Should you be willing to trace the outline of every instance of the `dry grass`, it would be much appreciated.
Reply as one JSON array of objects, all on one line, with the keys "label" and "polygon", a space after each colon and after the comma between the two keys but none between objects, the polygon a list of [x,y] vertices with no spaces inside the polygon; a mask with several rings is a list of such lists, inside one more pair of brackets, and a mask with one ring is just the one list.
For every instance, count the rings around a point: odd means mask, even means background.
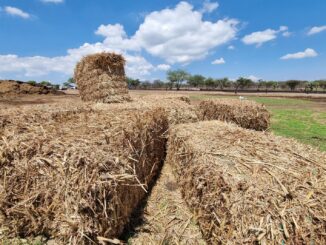
[{"label": "dry grass", "polygon": [[165,156],[166,133],[169,125],[180,123],[197,121],[197,116],[185,98],[162,96],[159,102],[155,98],[137,99],[133,102],[120,104],[82,103],[57,103],[41,105],[26,105],[20,108],[2,109],[0,119],[0,146],[1,150],[0,161],[2,167],[0,171],[0,210],[6,231],[9,237],[27,237],[40,235],[55,238],[57,242],[86,243],[90,240],[97,241],[97,237],[113,238],[118,237],[143,198],[148,195],[147,191]]},{"label": "dry grass", "polygon": [[270,114],[264,105],[257,103],[253,101],[234,99],[216,99],[214,100],[207,100],[203,101],[197,106],[197,110],[198,116],[200,120],[218,120],[235,123],[244,128],[252,129],[261,131],[268,129],[270,122]]},{"label": "dry grass", "polygon": [[23,82],[14,80],[0,80],[0,97],[1,99],[6,98],[6,99],[10,98],[14,98],[18,96],[25,95],[42,95],[40,94],[47,95],[63,95],[64,93],[60,91],[58,91],[52,88],[49,88],[45,86],[39,84],[33,85]]},{"label": "dry grass", "polygon": [[326,238],[325,232],[326,226],[326,154],[319,152],[314,148],[299,143],[293,140],[275,136],[266,133],[243,129],[235,125],[217,121],[208,121],[192,124],[178,125],[171,130],[169,142],[167,159],[174,166],[178,183],[182,188],[182,195],[195,214],[208,244],[251,244],[255,243],[264,244],[326,244]]},{"label": "dry grass", "polygon": [[122,56],[114,53],[106,53],[105,52],[86,56],[76,65],[74,77],[77,83],[81,98],[83,101],[87,101],[109,103],[116,103],[130,100],[124,69],[125,60]]},{"label": "dry grass", "polygon": [[158,96],[149,96],[143,97],[133,96],[133,101],[128,103],[106,104],[100,103],[91,105],[93,109],[105,111],[109,109],[122,110],[131,110],[129,111],[139,110],[141,111],[156,108],[163,108],[167,112],[168,120],[170,125],[192,122],[198,122],[198,117],[195,109],[189,102],[189,98],[185,96],[169,96],[162,95]]},{"label": "dry grass", "polygon": [[27,109],[6,111],[1,119],[0,144],[0,210],[2,223],[7,229],[6,233],[11,237],[19,236],[24,237],[42,235],[56,238],[58,243],[88,244],[92,241],[98,242],[98,237],[112,238],[119,236],[132,213],[143,198],[154,177],[158,172],[165,154],[165,133],[168,126],[165,110],[161,109],[148,110],[144,112],[136,111],[96,111],[87,106],[79,108],[66,110],[59,110],[49,106],[48,110]]}]

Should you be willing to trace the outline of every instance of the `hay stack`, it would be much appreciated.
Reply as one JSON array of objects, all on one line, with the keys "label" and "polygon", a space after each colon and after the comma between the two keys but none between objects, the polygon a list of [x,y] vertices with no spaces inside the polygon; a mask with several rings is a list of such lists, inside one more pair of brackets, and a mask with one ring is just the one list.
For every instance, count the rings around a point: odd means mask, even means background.
[{"label": "hay stack", "polygon": [[167,161],[174,166],[182,192],[184,198],[195,214],[202,230],[209,244],[326,244],[325,232],[326,228],[326,155],[309,146],[298,143],[292,140],[246,129],[219,121],[206,121],[193,124],[176,125],[170,132]]},{"label": "hay stack", "polygon": [[200,120],[219,120],[236,123],[238,125],[244,128],[257,130],[262,131],[268,129],[270,122],[270,114],[267,110],[264,105],[257,103],[253,101],[232,99],[216,99],[203,101],[197,107],[197,113]]},{"label": "hay stack", "polygon": [[114,53],[106,53],[101,53],[90,55],[85,57],[76,65],[74,77],[77,83],[81,98],[83,101],[87,101],[109,103],[116,103],[130,100],[130,97],[128,93],[128,86],[127,86],[124,68],[125,61],[122,56]]},{"label": "hay stack", "polygon": [[55,238],[58,244],[93,244],[92,241],[99,242],[99,237],[112,238],[119,236],[128,222],[130,216],[145,195],[154,177],[158,172],[165,156],[166,139],[162,136],[168,128],[166,114],[162,109],[149,110],[145,112],[129,111],[109,111],[105,113],[87,108],[60,112],[43,110],[33,113],[33,109],[29,110],[25,108],[14,111],[15,115],[6,115],[8,122],[3,127],[0,142],[0,215],[1,225],[6,229],[5,233],[10,237],[20,236],[24,237],[42,235]]},{"label": "hay stack", "polygon": [[169,96],[159,95],[157,96],[145,96],[141,98],[133,98],[133,102],[129,103],[111,104],[103,104],[99,103],[91,106],[93,109],[98,110],[106,111],[107,110],[132,110],[130,111],[138,110],[142,111],[147,110],[151,110],[154,108],[164,108],[167,114],[169,125],[173,125],[182,123],[197,122],[198,118],[195,108],[189,102],[189,97],[185,96]]}]

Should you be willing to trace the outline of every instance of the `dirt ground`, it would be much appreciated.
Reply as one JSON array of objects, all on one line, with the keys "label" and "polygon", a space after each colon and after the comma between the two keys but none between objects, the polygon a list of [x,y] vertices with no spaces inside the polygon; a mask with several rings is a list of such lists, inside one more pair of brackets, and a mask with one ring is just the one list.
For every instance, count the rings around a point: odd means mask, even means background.
[{"label": "dirt ground", "polygon": [[[238,93],[236,96],[234,93],[224,92],[189,91],[164,91],[142,90],[134,90],[130,91],[131,95],[142,97],[151,94],[175,94],[182,95],[195,96],[201,98],[211,98],[224,96],[229,97],[249,96],[262,97],[289,98],[305,99],[318,102],[323,102],[319,105],[322,107],[326,106],[326,94],[313,94],[291,93]],[[47,104],[65,102],[70,102],[72,103],[81,101],[78,94],[78,90],[65,90],[66,95],[22,95],[14,97],[0,97],[0,108],[5,108],[37,104]],[[201,100],[194,100],[194,104],[195,103]]]},{"label": "dirt ground", "polygon": [[196,222],[196,218],[192,215],[182,197],[171,168],[170,164],[166,163],[161,172],[160,176],[152,190],[147,202],[142,216],[139,221],[139,225],[135,227],[134,232],[129,233],[128,244],[179,244],[202,245],[206,244],[204,239]]}]

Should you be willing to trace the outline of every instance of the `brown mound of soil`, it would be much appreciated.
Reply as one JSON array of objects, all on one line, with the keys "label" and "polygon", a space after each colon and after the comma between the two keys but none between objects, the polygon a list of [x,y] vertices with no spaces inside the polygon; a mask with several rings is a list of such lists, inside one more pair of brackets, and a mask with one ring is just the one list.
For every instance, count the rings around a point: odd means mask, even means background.
[{"label": "brown mound of soil", "polygon": [[11,80],[0,80],[0,96],[24,95],[27,94],[64,94],[63,92],[55,90],[55,89],[40,85],[39,84],[35,85],[30,84],[19,81]]}]

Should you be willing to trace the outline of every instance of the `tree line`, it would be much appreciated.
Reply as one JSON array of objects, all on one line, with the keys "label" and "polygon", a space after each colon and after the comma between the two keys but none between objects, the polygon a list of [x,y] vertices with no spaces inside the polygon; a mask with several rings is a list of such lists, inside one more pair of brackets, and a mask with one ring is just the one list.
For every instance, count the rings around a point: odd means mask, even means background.
[{"label": "tree line", "polygon": [[149,81],[141,81],[138,79],[127,78],[127,82],[130,89],[174,89],[178,90],[183,89],[220,90],[232,90],[236,92],[240,90],[263,91],[287,91],[285,90],[307,92],[322,91],[326,91],[326,80],[317,80],[313,81],[299,80],[277,81],[270,81],[262,80],[254,81],[249,78],[239,77],[237,80],[233,81],[227,78],[216,78],[208,77],[198,74],[193,75],[183,70],[179,69],[180,70],[171,70],[167,72],[167,77],[166,81],[159,80]]},{"label": "tree line", "polygon": [[45,80],[40,82],[34,81],[36,80],[32,80],[25,82],[27,83],[34,86],[43,86],[50,87],[54,89],[59,90],[61,88],[66,88],[66,89],[75,87],[75,82],[73,78],[70,78],[60,86],[59,84],[54,84],[49,81],[45,81]]}]

